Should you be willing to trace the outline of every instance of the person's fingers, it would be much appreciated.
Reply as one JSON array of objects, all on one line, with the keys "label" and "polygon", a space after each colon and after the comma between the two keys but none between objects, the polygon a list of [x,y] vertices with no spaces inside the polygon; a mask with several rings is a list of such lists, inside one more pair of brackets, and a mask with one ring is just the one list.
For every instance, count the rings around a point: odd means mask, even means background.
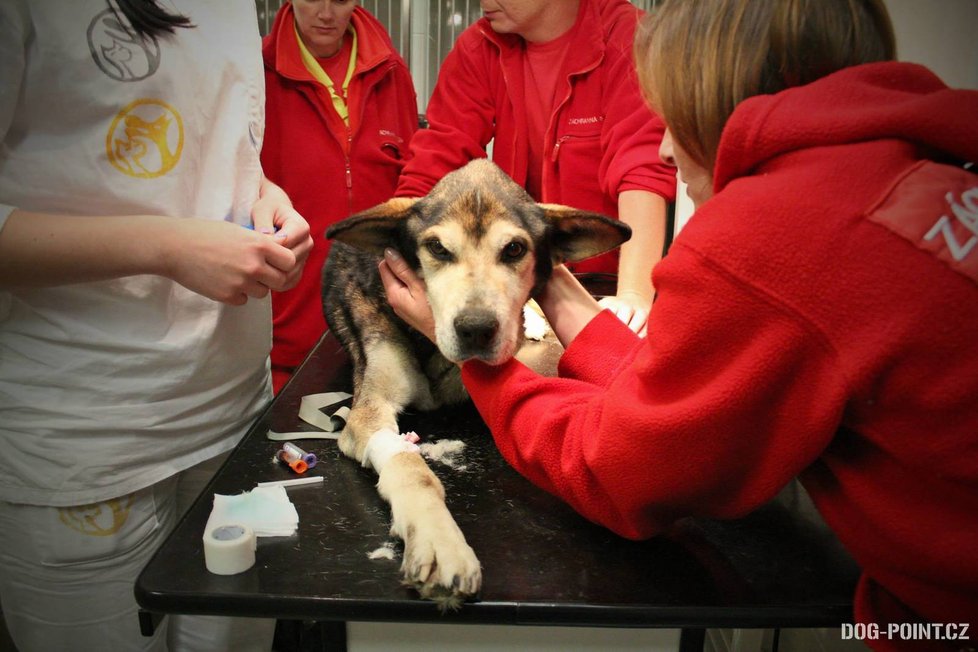
[{"label": "person's fingers", "polygon": [[610,310],[617,318],[628,326],[632,331],[641,336],[644,331],[648,318],[649,312],[644,308],[635,306],[629,301],[618,296],[610,296],[599,299],[599,305],[604,309]]},{"label": "person's fingers", "polygon": [[406,288],[410,293],[412,297],[418,297],[417,293],[424,290],[423,284],[401,255],[393,249],[387,248],[384,253],[384,259],[389,269]]},{"label": "person's fingers", "polygon": [[[295,280],[291,271],[284,271],[274,266],[268,265],[256,275],[255,280],[256,284],[264,288],[266,293],[269,289],[279,291],[288,289],[290,283]],[[255,288],[249,287],[248,295],[259,298],[265,295],[260,295],[252,293]]]},{"label": "person's fingers", "polygon": [[612,296],[606,296],[599,299],[598,302],[599,306],[603,309],[608,309],[615,313],[614,303],[615,304],[616,297]]},{"label": "person's fingers", "polygon": [[286,274],[290,273],[295,267],[297,263],[296,255],[293,251],[286,247],[275,244],[264,248],[265,261],[272,267]]},{"label": "person's fingers", "polygon": [[387,260],[385,259],[378,264],[378,268],[383,286],[389,299],[399,291],[401,291],[406,287],[403,283],[394,273],[391,269]]},{"label": "person's fingers", "polygon": [[635,311],[630,304],[614,296],[604,297],[599,301],[599,305],[603,308],[610,310],[615,314],[618,319],[627,324],[632,318]]},{"label": "person's fingers", "polygon": [[275,229],[274,221],[275,211],[275,206],[267,202],[257,201],[253,207],[251,216],[253,229],[258,233],[267,234],[274,233]]},{"label": "person's fingers", "polygon": [[647,311],[640,309],[635,309],[632,315],[626,323],[632,331],[638,333],[643,330],[647,321],[648,315]]}]

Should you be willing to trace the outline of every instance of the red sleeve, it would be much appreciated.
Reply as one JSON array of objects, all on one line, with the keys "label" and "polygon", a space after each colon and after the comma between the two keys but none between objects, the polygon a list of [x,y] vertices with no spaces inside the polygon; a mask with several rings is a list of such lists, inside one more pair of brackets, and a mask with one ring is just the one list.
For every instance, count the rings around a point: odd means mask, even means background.
[{"label": "red sleeve", "polygon": [[410,143],[410,160],[402,171],[395,195],[401,197],[423,197],[446,173],[461,167],[471,160],[488,156],[485,147],[492,138],[495,112],[487,71],[481,69],[479,50],[468,33],[463,33],[441,66],[437,82],[426,111],[429,128],[417,130]]},{"label": "red sleeve", "polygon": [[558,363],[558,373],[561,377],[578,379],[595,385],[606,386],[610,381],[634,356],[638,352],[641,342],[640,338],[609,310],[604,310],[591,320],[570,344]]},{"label": "red sleeve", "polygon": [[[657,298],[649,322],[649,335],[631,360],[604,385],[573,378],[544,378],[515,362],[495,368],[472,362],[463,367],[463,379],[506,461],[538,486],[562,498],[585,517],[631,539],[652,536],[680,516],[739,517],[770,499],[793,477],[815,460],[836,432],[847,391],[833,351],[805,320],[678,245],[659,266]],[[588,354],[583,347],[570,347],[564,366],[576,366]]]},{"label": "red sleeve", "polygon": [[605,85],[603,103],[606,108],[605,126],[601,135],[603,156],[598,169],[603,191],[607,196],[616,197],[625,190],[645,190],[661,196],[668,201],[674,201],[676,190],[676,169],[662,162],[659,156],[659,147],[666,127],[661,118],[650,110],[643,98],[639,87],[631,50],[634,34],[633,21],[621,21],[613,29],[607,48],[604,78],[610,82]]}]

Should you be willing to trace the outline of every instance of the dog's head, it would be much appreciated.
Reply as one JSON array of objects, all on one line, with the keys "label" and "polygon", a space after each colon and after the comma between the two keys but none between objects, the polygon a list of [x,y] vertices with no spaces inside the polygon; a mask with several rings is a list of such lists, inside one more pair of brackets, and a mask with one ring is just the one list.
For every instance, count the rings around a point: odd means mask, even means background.
[{"label": "dog's head", "polygon": [[554,265],[581,260],[615,248],[630,237],[629,226],[602,215],[561,206],[538,204],[492,162],[480,158],[447,175],[422,199],[396,198],[330,226],[326,236],[382,257],[385,247],[396,249],[425,281],[436,328],[436,342],[443,356],[455,362],[476,358],[497,365],[512,357],[522,341],[522,309],[527,300],[538,292],[551,276]]}]

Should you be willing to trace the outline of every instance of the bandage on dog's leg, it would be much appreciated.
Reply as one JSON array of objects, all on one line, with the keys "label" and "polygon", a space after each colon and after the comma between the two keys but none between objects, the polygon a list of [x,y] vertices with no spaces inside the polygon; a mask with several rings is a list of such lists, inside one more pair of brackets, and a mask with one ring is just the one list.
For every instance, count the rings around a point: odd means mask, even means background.
[{"label": "bandage on dog's leg", "polygon": [[420,454],[420,448],[404,436],[385,428],[377,431],[371,435],[366,445],[362,462],[363,466],[372,468],[379,474],[390,459],[395,455],[403,452]]},{"label": "bandage on dog's leg", "polygon": [[397,427],[397,416],[406,405],[417,404],[419,391],[427,396],[427,381],[418,368],[417,364],[404,348],[388,341],[372,341],[364,346],[366,355],[361,379],[355,392],[353,403],[343,434],[338,442],[343,453],[367,465],[366,450],[368,442],[375,433],[385,429],[394,432]]}]

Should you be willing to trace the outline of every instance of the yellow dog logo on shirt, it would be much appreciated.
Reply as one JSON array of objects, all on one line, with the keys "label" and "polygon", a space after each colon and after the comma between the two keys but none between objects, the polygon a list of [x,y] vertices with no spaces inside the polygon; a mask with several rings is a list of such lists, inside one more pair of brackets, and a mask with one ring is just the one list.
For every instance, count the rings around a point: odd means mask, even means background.
[{"label": "yellow dog logo on shirt", "polygon": [[182,121],[178,113],[165,102],[151,99],[140,99],[129,104],[120,111],[111,124],[106,140],[106,149],[109,161],[116,169],[129,176],[140,178],[157,178],[169,172],[179,161],[183,146],[184,134]]},{"label": "yellow dog logo on shirt", "polygon": [[134,501],[133,494],[125,497],[87,505],[65,508],[58,508],[59,518],[65,525],[83,534],[94,536],[110,536],[119,531],[127,519]]}]

